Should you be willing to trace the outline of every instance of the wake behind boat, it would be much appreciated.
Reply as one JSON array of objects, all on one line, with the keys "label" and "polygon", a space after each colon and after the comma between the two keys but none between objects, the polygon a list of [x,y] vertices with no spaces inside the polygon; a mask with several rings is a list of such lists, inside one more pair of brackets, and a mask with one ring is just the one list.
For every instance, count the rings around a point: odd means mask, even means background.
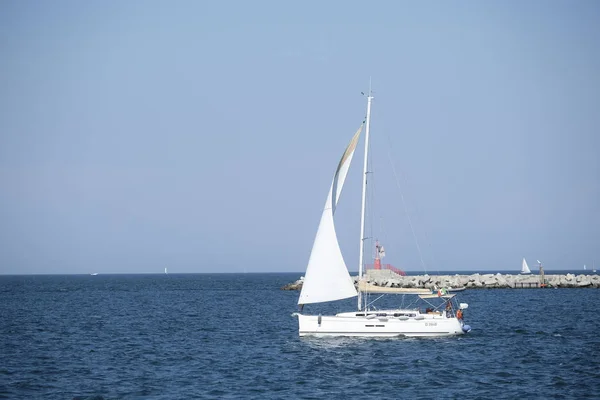
[{"label": "wake behind boat", "polygon": [[[367,107],[366,122],[361,125],[346,148],[338,165],[330,188],[313,245],[299,299],[300,313],[294,313],[299,322],[299,336],[330,336],[393,337],[399,336],[426,337],[460,335],[472,329],[463,322],[463,310],[467,309],[468,304],[456,302],[455,295],[440,291],[436,293],[421,289],[403,290],[401,294],[415,296],[415,300],[424,302],[429,306],[422,312],[420,307],[414,307],[380,310],[375,310],[373,304],[380,296],[372,302],[367,302],[369,293],[380,294],[399,292],[396,288],[375,288],[363,277],[365,225],[365,211],[367,184],[367,170],[371,105],[373,97],[370,92],[367,98]],[[343,259],[335,231],[334,216],[336,207],[362,130],[365,125],[365,145],[362,195],[358,289],[356,288]],[[302,310],[305,304],[327,302],[350,298],[358,296],[357,311],[344,312],[329,316],[303,314]]]}]

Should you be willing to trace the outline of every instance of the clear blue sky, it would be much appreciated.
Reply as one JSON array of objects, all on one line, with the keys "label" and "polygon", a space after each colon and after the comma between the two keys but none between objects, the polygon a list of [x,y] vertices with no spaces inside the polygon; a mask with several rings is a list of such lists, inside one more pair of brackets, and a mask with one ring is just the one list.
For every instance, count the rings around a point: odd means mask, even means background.
[{"label": "clear blue sky", "polygon": [[[366,100],[361,96],[372,76],[375,95],[372,124],[375,190],[374,233],[384,241],[390,263],[409,270],[422,269],[390,163],[394,163],[428,270],[519,270],[521,258],[543,261],[547,269],[579,269],[600,259],[600,3],[596,1],[299,1],[4,1],[0,4],[0,273],[107,273],[160,272],[167,266],[171,272],[304,271],[335,167],[349,139],[364,117]],[[336,216],[339,240],[348,266],[357,269],[362,150],[359,146]]]}]

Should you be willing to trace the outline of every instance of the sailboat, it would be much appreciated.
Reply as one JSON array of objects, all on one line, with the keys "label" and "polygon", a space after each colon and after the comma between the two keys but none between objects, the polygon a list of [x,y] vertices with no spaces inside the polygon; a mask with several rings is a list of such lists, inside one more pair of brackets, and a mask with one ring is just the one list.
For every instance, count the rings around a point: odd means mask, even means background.
[{"label": "sailboat", "polygon": [[[456,303],[455,295],[444,292],[433,293],[424,289],[405,289],[374,286],[363,278],[366,192],[367,188],[367,167],[369,148],[369,135],[371,106],[373,97],[370,91],[367,98],[367,108],[366,119],[355,133],[340,159],[332,181],[311,252],[298,302],[301,311],[292,314],[298,318],[299,326],[299,336],[335,336],[390,337],[406,336],[413,337],[429,337],[460,335],[470,331],[471,327],[463,323],[463,311],[469,307],[466,303]],[[365,130],[364,157],[359,258],[358,291],[344,261],[336,235],[334,216],[342,190],[363,126]],[[379,295],[389,293],[398,293],[417,296],[417,300],[423,301],[433,306],[423,312],[418,308],[374,310],[373,303],[367,303],[369,292]],[[309,315],[303,313],[304,305],[308,304],[337,301],[350,298],[358,296],[357,310],[330,315]],[[434,299],[441,303],[434,307]]]},{"label": "sailboat", "polygon": [[530,270],[526,261],[524,257],[522,260],[522,267],[520,273],[521,274],[531,274],[531,270]]},{"label": "sailboat", "polygon": [[167,274],[168,274],[167,269],[167,267],[164,268],[164,273]]}]

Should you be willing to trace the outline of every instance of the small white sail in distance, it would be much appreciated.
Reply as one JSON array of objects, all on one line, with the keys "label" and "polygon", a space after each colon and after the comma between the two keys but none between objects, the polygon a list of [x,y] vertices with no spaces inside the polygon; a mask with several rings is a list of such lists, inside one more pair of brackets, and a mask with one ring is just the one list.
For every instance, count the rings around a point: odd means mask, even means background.
[{"label": "small white sail in distance", "polygon": [[531,272],[525,259],[524,257],[522,260],[522,265],[521,274],[527,274],[531,273]]},{"label": "small white sail in distance", "polygon": [[361,124],[346,149],[338,165],[324,208],[309,260],[301,292],[299,297],[298,304],[306,304],[332,301],[357,296],[357,292],[352,279],[345,264],[336,235],[333,217],[357,144],[363,125]]}]

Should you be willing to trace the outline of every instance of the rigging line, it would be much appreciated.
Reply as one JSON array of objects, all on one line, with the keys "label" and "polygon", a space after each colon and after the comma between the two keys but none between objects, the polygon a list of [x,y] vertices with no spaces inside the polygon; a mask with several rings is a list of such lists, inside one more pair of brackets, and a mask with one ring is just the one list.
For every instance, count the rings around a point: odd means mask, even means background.
[{"label": "rigging line", "polygon": [[[375,259],[377,255],[377,250],[374,243],[378,240],[385,240],[386,236],[383,227],[383,218],[381,215],[381,208],[380,204],[378,200],[376,184],[374,178],[371,193],[372,210],[371,221],[371,229],[376,233],[372,234],[372,239],[371,244],[372,258]],[[371,157],[370,160],[371,165],[370,167],[373,172],[373,179],[375,176],[375,157]],[[375,143],[377,139],[375,136],[371,143]],[[379,227],[377,227],[377,217],[379,220]]]},{"label": "rigging line", "polygon": [[[427,231],[423,231],[423,236],[424,234],[426,244],[428,247],[430,251],[430,255],[434,266],[436,266],[436,269],[438,275],[440,274],[440,270],[437,267],[439,264],[436,259],[431,243],[428,238]],[[388,141],[391,149],[391,140],[388,134]],[[406,184],[406,179],[403,175],[403,180]],[[416,208],[417,208],[416,213],[417,211],[417,216],[419,214],[417,205]]]},{"label": "rigging line", "polygon": [[392,169],[398,188],[400,192],[400,195],[402,202],[409,224],[412,234],[416,244],[422,266],[426,274],[427,272],[427,268],[424,261],[422,254],[421,248],[418,241],[408,210],[401,187],[396,170],[395,166],[392,159],[390,150],[392,146],[390,138],[388,134],[388,144],[389,142],[388,151],[388,158],[392,167]]},{"label": "rigging line", "polygon": [[[371,156],[368,160],[368,172],[370,175],[369,180],[370,186],[369,184],[370,190],[367,191],[367,197],[366,212],[368,219],[368,224],[369,236],[368,245],[370,257],[370,261],[374,258],[373,247],[373,218],[375,208],[376,210],[375,197],[375,175],[373,169],[373,157]],[[372,145],[370,140],[369,145],[368,153],[371,155]]]},{"label": "rigging line", "polygon": [[375,179],[376,176],[374,164],[374,160],[371,160],[370,171],[372,171],[371,184],[371,189],[369,193],[368,201],[370,205],[370,219],[369,221],[370,233],[369,237],[371,238],[370,243],[371,247],[372,259],[376,258],[377,250],[373,242],[378,240],[385,241],[387,233],[384,224],[384,218],[376,211],[381,209],[380,208],[377,198],[377,187]]},{"label": "rigging line", "polygon": [[371,155],[368,160],[368,169],[370,176],[370,189],[367,193],[367,209],[369,232],[369,244],[371,256],[371,260],[375,259],[377,254],[377,250],[375,247],[375,241],[378,239],[382,239],[386,234],[383,225],[383,217],[379,216],[379,229],[377,226],[377,217],[378,213],[377,210],[380,210],[378,201],[377,190],[375,164],[375,157],[372,156],[372,150],[375,140],[375,137],[369,142],[369,154]]},{"label": "rigging line", "polygon": [[[432,246],[427,234],[426,228],[423,232],[423,234],[425,241],[426,246],[428,246],[430,252],[430,256],[432,260],[432,262],[438,275],[440,274],[440,271],[438,267],[439,265],[435,256],[435,253]],[[416,214],[419,215],[418,205],[417,207],[415,204]],[[404,181],[406,184],[406,179],[404,176]]]}]

